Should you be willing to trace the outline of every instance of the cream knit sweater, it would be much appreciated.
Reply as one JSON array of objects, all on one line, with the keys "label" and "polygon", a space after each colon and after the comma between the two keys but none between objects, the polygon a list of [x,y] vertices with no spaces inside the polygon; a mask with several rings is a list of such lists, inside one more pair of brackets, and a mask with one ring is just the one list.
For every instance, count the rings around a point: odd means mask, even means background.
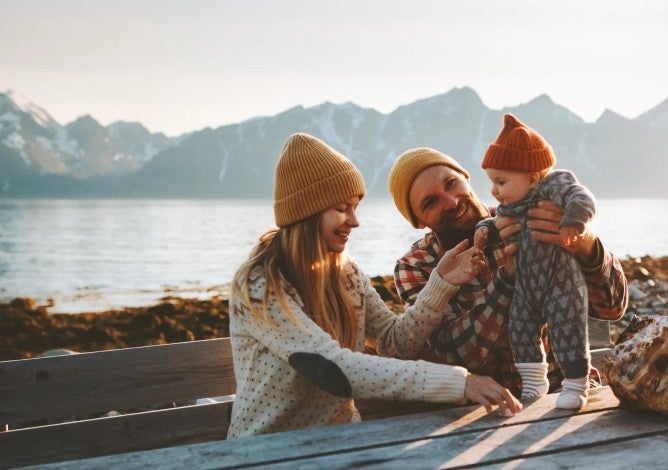
[{"label": "cream knit sweater", "polygon": [[[400,360],[414,358],[425,344],[431,332],[440,322],[447,303],[459,288],[446,282],[437,274],[432,275],[415,304],[398,316],[391,311],[355,264],[351,262],[347,274],[358,317],[358,342],[354,351],[342,347],[305,314],[301,300],[294,294],[288,297],[290,305],[302,324],[295,325],[282,310],[275,296],[270,296],[269,315],[272,324],[256,321],[244,312],[248,311],[239,298],[230,297],[230,330],[237,387],[228,438],[282,431],[311,426],[359,421],[353,398],[381,398],[437,402],[463,402],[467,369],[422,361]],[[352,394],[351,398],[340,398],[328,393],[292,368],[288,362],[289,357],[296,352],[317,354],[337,365],[350,383]],[[265,286],[265,275],[259,267],[251,275],[251,298],[261,300]],[[365,334],[379,345],[382,357],[362,353]]]}]

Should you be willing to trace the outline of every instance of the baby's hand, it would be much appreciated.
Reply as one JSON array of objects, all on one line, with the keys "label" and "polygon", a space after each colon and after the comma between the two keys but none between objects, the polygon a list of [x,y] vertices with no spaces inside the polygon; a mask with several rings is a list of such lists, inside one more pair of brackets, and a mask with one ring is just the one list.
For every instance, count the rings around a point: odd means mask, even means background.
[{"label": "baby's hand", "polygon": [[488,245],[489,231],[488,227],[483,226],[476,229],[474,236],[474,246],[480,250],[484,250]]},{"label": "baby's hand", "polygon": [[566,225],[559,228],[560,236],[562,240],[563,245],[567,247],[578,240],[581,236],[581,235],[577,227],[573,226]]}]

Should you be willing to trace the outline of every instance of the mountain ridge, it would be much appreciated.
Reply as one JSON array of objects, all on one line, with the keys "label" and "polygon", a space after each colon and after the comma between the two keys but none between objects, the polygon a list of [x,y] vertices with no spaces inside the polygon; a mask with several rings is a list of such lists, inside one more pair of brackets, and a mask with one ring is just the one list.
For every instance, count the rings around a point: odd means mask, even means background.
[{"label": "mountain ridge", "polygon": [[555,150],[558,167],[572,170],[599,197],[668,197],[668,187],[663,181],[666,165],[665,150],[668,146],[668,99],[632,120],[607,109],[595,122],[589,123],[543,94],[519,105],[496,110],[488,108],[471,87],[460,87],[401,106],[386,114],[348,102],[340,104],[325,102],[309,108],[297,105],[273,116],[255,117],[239,123],[210,127],[173,137],[150,132],[139,122],[117,121],[104,127],[89,114],[62,126],[39,106],[13,93],[0,93],[0,198],[39,197],[263,198],[272,196],[274,167],[285,139],[294,132],[308,132],[320,138],[350,158],[362,170],[370,197],[388,197],[387,176],[395,158],[406,149],[421,146],[433,147],[456,158],[472,174],[472,185],[478,193],[487,194],[489,186],[480,165],[484,150],[500,131],[503,113],[510,112],[545,136]]}]

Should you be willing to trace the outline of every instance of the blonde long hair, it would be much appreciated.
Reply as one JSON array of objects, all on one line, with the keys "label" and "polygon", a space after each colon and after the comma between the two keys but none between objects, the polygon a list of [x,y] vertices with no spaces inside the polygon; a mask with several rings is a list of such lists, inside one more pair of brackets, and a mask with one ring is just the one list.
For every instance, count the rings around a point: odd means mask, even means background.
[{"label": "blonde long hair", "polygon": [[[253,317],[264,322],[270,322],[268,316],[268,302],[270,294],[275,294],[281,307],[289,319],[295,323],[301,324],[289,305],[287,297],[292,286],[303,302],[305,313],[318,325],[344,347],[355,349],[357,341],[358,321],[350,296],[346,294],[345,277],[343,273],[347,259],[346,254],[331,253],[327,251],[319,235],[320,213],[304,220],[284,227],[272,229],[264,233],[246,261],[240,267],[235,274],[232,286],[232,295],[242,300]],[[266,284],[261,302],[253,301],[250,296],[250,281],[251,271],[258,266],[263,268]],[[231,308],[230,314],[238,314],[242,312],[233,312]]]}]

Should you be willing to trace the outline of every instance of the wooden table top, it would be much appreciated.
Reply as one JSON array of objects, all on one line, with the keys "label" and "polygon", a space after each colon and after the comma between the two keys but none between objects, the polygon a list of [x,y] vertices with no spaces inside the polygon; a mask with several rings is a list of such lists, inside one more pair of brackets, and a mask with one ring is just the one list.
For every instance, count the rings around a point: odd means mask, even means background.
[{"label": "wooden table top", "polygon": [[591,391],[588,405],[578,412],[555,409],[556,393],[525,404],[524,410],[512,418],[501,417],[496,411],[489,414],[480,406],[468,406],[343,425],[329,426],[229,440],[225,440],[94,458],[48,465],[43,468],[124,468],[188,468],[192,469],[265,467],[290,469],[299,468],[415,468],[468,468],[482,466],[489,468],[632,468],[668,468],[668,416],[653,412],[624,410],[608,386]]}]

